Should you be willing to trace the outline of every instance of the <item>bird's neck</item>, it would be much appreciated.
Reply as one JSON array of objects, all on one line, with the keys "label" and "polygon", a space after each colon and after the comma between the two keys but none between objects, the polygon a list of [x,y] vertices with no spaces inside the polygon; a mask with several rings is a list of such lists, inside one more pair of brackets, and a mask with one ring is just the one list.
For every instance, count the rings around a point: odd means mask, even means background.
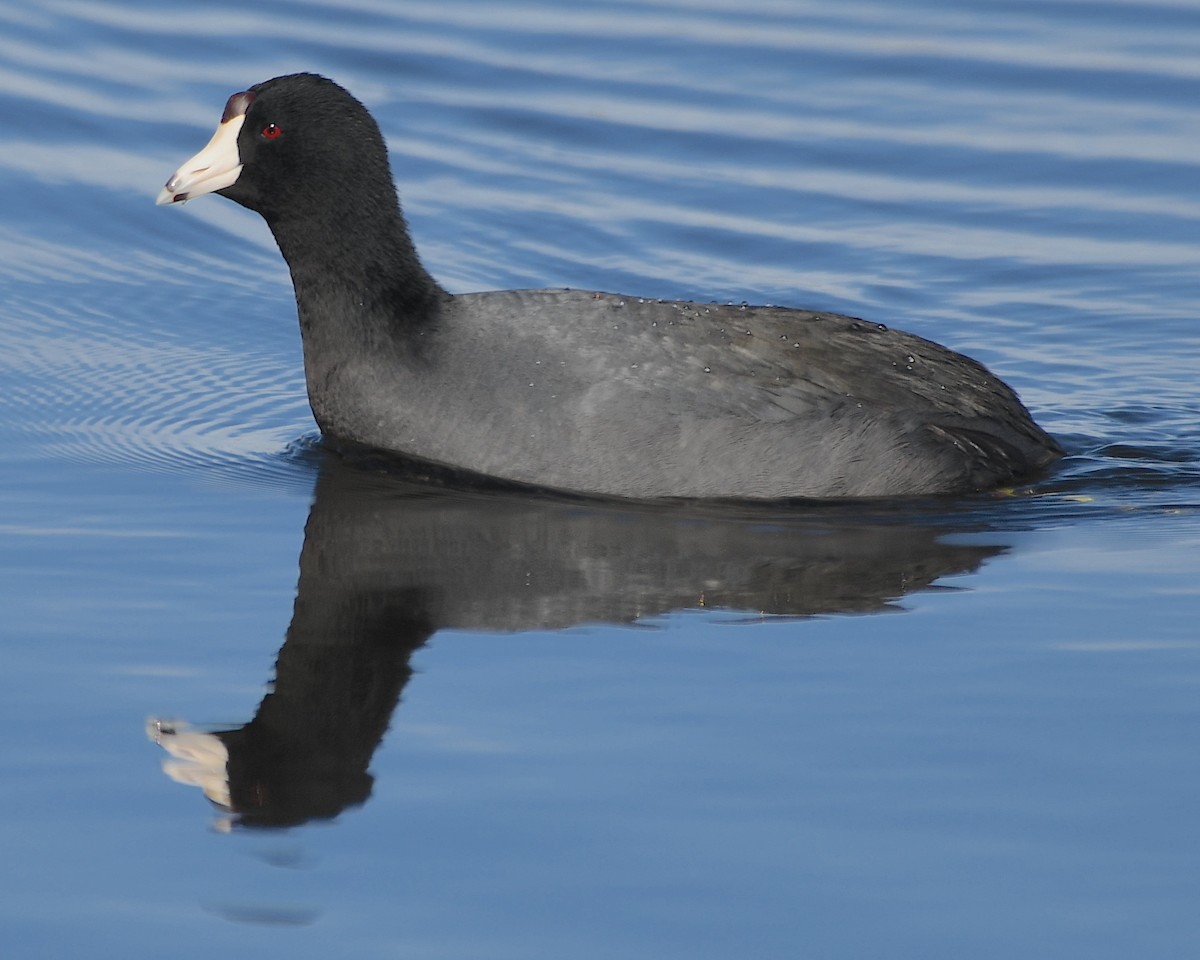
[{"label": "bird's neck", "polygon": [[398,207],[383,213],[376,208],[359,215],[350,205],[329,205],[286,218],[268,218],[268,223],[291,272],[302,329],[306,337],[319,325],[325,335],[362,338],[369,342],[420,330],[434,322],[436,315],[447,294],[421,264]]},{"label": "bird's neck", "polygon": [[442,310],[449,297],[422,266],[398,212],[394,218],[367,217],[357,224],[336,218],[267,219],[292,275],[303,349],[308,394],[314,417],[325,436],[337,439],[355,436],[372,416],[373,405],[392,388],[393,380],[420,366],[437,337]]}]

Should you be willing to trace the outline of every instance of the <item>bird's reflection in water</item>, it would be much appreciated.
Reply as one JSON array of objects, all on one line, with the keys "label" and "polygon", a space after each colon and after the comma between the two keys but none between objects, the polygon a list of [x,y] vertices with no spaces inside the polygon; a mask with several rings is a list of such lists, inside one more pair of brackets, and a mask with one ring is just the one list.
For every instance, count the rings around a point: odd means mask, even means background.
[{"label": "bird's reflection in water", "polygon": [[1003,546],[946,543],[944,534],[968,528],[939,515],[937,526],[879,506],[793,508],[617,505],[548,499],[528,495],[452,492],[408,484],[330,459],[323,464],[305,534],[294,613],[276,664],[275,679],[252,721],[236,729],[199,732],[182,723],[151,720],[149,734],[173,756],[163,766],[175,779],[203,787],[208,797],[225,810],[224,826],[284,827],[333,816],[368,799],[374,781],[367,769],[411,673],[410,656],[438,630],[511,631],[559,629],[582,623],[622,623],[701,606],[793,617],[886,610],[901,596],[951,574],[972,571]]}]

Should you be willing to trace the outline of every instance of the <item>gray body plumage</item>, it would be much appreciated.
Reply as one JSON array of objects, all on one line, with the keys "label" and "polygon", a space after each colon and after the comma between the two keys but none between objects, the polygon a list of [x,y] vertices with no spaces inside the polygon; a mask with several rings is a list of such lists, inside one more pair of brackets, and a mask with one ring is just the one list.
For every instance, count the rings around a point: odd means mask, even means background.
[{"label": "gray body plumage", "polygon": [[[328,437],[509,481],[593,494],[633,497],[862,497],[949,493],[989,488],[1031,472],[1051,459],[1045,439],[1013,392],[978,363],[919,337],[844,316],[799,310],[650,300],[570,290],[528,290],[461,295],[442,301],[435,320],[414,334],[369,350],[340,334],[318,350],[325,357],[342,354],[335,368],[316,357],[310,363],[309,393],[319,423]],[[338,310],[305,319],[305,328],[337,328]]]}]

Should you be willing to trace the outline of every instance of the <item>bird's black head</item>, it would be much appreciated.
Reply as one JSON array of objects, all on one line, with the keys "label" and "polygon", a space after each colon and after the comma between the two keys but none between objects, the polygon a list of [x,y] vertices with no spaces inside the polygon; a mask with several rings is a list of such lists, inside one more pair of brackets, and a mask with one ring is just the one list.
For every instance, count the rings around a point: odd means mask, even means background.
[{"label": "bird's black head", "polygon": [[208,144],[173,175],[158,197],[159,204],[183,201],[208,193],[219,193],[264,216],[291,271],[302,325],[320,322],[364,324],[367,314],[378,324],[394,326],[401,317],[407,330],[434,314],[444,293],[421,265],[400,210],[383,136],[365,107],[335,82],[309,72],[273,78],[230,97],[216,132]]},{"label": "bird's black head", "polygon": [[397,207],[383,135],[365,107],[338,84],[316,74],[302,73],[273,78],[230,97],[216,134],[202,151],[178,169],[159,195],[159,203],[187,200],[214,191],[262,214],[270,223],[334,211],[351,225],[367,208],[375,218]]}]

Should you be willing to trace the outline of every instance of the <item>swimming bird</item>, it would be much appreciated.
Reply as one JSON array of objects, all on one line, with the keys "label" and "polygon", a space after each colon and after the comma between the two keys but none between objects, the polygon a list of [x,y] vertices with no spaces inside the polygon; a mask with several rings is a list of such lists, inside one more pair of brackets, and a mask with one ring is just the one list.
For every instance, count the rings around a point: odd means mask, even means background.
[{"label": "swimming bird", "polygon": [[989,489],[1035,475],[1061,455],[1059,445],[1036,424],[1013,390],[977,362],[925,339],[849,316],[791,308],[658,300],[579,290],[513,290],[449,295],[423,267],[402,214],[383,137],[368,110],[344,88],[318,74],[302,73],[273,78],[231,96],[211,142],[172,175],[159,195],[160,205],[216,192],[262,215],[291,272],[300,324],[308,395],[314,417],[328,443],[345,451],[374,451],[444,475],[607,497],[764,499],[874,497],[952,494]]}]

